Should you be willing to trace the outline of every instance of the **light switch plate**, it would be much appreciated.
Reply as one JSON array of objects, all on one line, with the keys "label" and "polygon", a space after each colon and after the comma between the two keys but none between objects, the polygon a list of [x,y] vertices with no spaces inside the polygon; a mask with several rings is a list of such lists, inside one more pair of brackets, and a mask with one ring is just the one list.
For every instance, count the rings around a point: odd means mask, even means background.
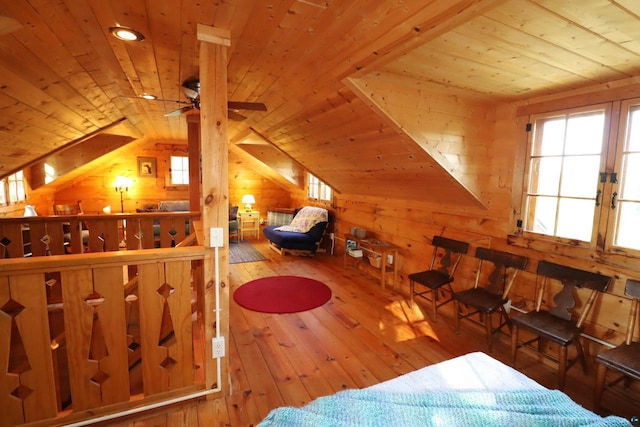
[{"label": "light switch plate", "polygon": [[223,228],[219,227],[211,227],[210,230],[210,247],[223,247]]}]

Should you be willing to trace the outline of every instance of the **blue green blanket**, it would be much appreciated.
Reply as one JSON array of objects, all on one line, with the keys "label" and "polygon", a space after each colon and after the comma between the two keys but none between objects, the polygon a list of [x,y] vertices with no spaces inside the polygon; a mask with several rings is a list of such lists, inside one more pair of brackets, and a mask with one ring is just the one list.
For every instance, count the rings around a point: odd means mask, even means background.
[{"label": "blue green blanket", "polygon": [[631,426],[630,422],[620,417],[601,417],[575,403],[565,394],[556,390],[530,390],[493,392],[471,391],[413,394],[390,393],[366,390],[346,390],[333,395],[319,398],[301,408],[283,407],[272,410],[258,427],[283,426],[310,426],[314,427],[333,426],[444,426],[526,426]]}]

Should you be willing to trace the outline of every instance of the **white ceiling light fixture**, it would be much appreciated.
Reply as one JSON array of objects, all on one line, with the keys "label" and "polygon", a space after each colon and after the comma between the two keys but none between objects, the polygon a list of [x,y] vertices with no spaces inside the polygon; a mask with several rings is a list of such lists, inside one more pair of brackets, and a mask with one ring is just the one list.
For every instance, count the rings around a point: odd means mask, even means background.
[{"label": "white ceiling light fixture", "polygon": [[116,26],[112,27],[109,27],[109,30],[113,36],[121,40],[126,41],[142,41],[146,38],[142,33],[134,29],[128,27],[122,26]]}]

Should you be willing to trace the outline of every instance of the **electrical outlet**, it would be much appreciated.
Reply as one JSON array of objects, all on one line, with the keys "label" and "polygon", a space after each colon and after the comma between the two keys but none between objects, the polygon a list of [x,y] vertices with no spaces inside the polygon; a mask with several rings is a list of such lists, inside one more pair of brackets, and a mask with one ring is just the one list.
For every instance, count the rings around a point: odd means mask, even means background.
[{"label": "electrical outlet", "polygon": [[220,358],[225,356],[225,341],[224,336],[219,336],[221,337],[216,337],[212,338],[212,357],[215,358]]}]

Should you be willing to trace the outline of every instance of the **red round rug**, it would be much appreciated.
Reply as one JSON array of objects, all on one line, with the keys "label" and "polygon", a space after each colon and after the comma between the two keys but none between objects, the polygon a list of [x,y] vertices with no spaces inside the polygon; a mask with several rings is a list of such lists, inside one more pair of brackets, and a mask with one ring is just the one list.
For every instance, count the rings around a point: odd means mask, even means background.
[{"label": "red round rug", "polygon": [[269,313],[291,313],[309,310],[320,306],[330,300],[332,294],[330,288],[320,281],[308,278],[296,276],[274,276],[254,280],[246,283],[241,286],[234,292],[233,297],[236,302],[243,307],[255,311]]}]

